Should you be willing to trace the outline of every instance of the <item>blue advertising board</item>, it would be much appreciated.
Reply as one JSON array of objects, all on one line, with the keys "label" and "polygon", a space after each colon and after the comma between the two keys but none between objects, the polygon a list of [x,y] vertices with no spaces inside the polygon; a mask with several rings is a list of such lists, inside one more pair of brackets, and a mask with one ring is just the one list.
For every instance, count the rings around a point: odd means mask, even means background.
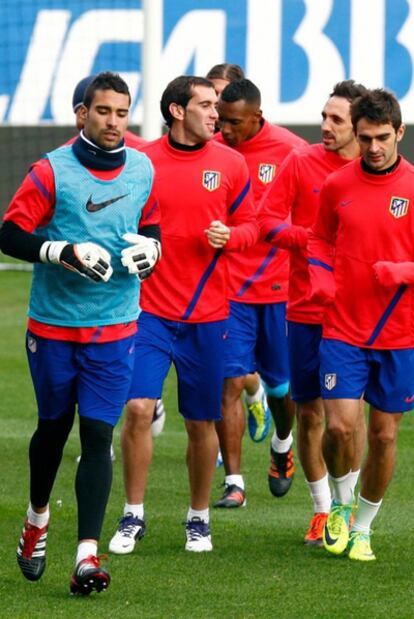
[{"label": "blue advertising board", "polygon": [[[394,91],[401,101],[405,122],[414,123],[414,0],[178,0],[164,0],[163,25],[163,47],[157,71],[163,85],[176,76],[184,73],[205,74],[212,65],[225,61],[240,64],[262,92],[264,112],[268,119],[283,124],[317,124],[321,108],[334,83],[343,79],[352,78],[370,87],[386,87]],[[84,76],[106,69],[119,71],[127,80],[133,95],[131,124],[140,124],[142,117],[142,67],[143,15],[141,1],[134,0],[2,0],[0,7],[0,123],[16,125],[71,124],[73,120],[70,104],[73,87]]]}]

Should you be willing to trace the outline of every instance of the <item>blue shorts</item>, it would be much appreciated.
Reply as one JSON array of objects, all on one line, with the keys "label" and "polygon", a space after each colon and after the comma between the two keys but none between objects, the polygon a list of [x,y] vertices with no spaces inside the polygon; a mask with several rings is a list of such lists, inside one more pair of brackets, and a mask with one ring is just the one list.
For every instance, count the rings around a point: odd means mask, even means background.
[{"label": "blue shorts", "polygon": [[286,329],[286,303],[252,304],[230,301],[230,316],[228,322],[229,335],[226,342],[225,359],[225,374],[227,378],[244,376],[255,371],[259,372],[261,377],[268,386],[273,388],[289,381],[288,356]]},{"label": "blue shorts", "polygon": [[321,325],[315,324],[308,324],[288,321],[288,340],[289,360],[291,379],[291,396],[293,400],[300,403],[314,400],[321,396],[320,389],[319,368],[320,364],[319,357],[319,350],[322,334],[322,329]]},{"label": "blue shorts", "polygon": [[321,387],[321,394],[324,399],[359,399],[362,395],[366,401],[375,408],[385,412],[405,412],[414,408],[414,349],[378,350],[358,347],[336,340],[322,339],[320,350],[321,365],[320,369]]},{"label": "blue shorts", "polygon": [[108,423],[114,427],[121,415],[129,391],[134,363],[134,336],[107,343],[93,343],[83,344],[39,337],[28,330],[26,340],[26,350],[38,407],[38,414],[41,419],[52,420],[74,411],[77,404],[79,415]]},{"label": "blue shorts", "polygon": [[179,410],[185,419],[199,421],[221,419],[221,401],[224,376],[224,346],[227,335],[227,320],[202,323],[186,323],[164,319],[143,311],[139,317],[136,338],[135,364],[129,398],[149,398],[156,399],[161,397],[164,381],[172,364],[174,364],[177,375],[178,403]]}]

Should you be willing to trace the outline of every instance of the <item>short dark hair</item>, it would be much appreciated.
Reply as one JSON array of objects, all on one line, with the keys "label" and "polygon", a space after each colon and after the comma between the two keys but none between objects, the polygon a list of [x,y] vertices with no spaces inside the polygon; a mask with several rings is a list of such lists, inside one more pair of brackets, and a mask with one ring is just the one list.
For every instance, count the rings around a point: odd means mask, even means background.
[{"label": "short dark hair", "polygon": [[260,91],[254,83],[248,79],[246,78],[232,81],[224,88],[220,96],[221,100],[228,103],[232,103],[241,100],[243,100],[250,104],[257,104],[260,108],[261,102],[261,95]]},{"label": "short dark hair", "polygon": [[213,83],[204,77],[192,76],[179,76],[170,82],[165,89],[162,95],[160,105],[162,115],[168,127],[171,127],[174,119],[170,112],[169,108],[172,103],[175,103],[185,108],[193,95],[193,88],[197,86],[202,86],[214,89]]},{"label": "short dark hair", "polygon": [[353,102],[351,109],[351,114],[352,122],[355,132],[357,124],[360,119],[365,118],[375,124],[391,124],[396,131],[399,129],[402,123],[401,109],[398,100],[392,92],[379,88],[378,89],[368,90],[360,97]]},{"label": "short dark hair", "polygon": [[106,71],[107,72],[102,72],[96,75],[89,85],[88,85],[84,94],[83,105],[89,109],[97,90],[114,90],[115,92],[127,95],[131,104],[131,95],[127,83],[117,73]]},{"label": "short dark hair", "polygon": [[350,79],[336,83],[334,87],[332,92],[330,93],[329,98],[335,96],[344,98],[351,102],[362,95],[367,92],[367,88],[361,84],[357,83],[354,80]]},{"label": "short dark hair", "polygon": [[236,80],[245,78],[244,70],[237,64],[225,63],[214,65],[209,71],[206,76],[209,79],[222,79],[226,80],[230,82]]}]

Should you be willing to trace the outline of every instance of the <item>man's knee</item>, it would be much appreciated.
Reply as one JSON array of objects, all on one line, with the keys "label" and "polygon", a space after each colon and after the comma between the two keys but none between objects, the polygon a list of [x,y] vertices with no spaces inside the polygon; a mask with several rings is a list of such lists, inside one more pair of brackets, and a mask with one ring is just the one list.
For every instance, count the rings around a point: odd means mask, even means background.
[{"label": "man's knee", "polygon": [[354,426],[346,420],[342,418],[330,418],[326,426],[326,433],[331,441],[336,442],[346,443],[352,440],[354,435]]},{"label": "man's knee", "polygon": [[325,425],[325,415],[321,401],[315,400],[311,402],[303,403],[297,405],[297,423],[302,432],[310,432],[319,429],[323,429]]},{"label": "man's knee", "polygon": [[151,426],[156,400],[145,398],[135,398],[127,401],[125,423],[128,428],[135,429],[147,429]]},{"label": "man's knee", "polygon": [[245,377],[234,377],[230,378],[227,378],[224,380],[222,397],[222,408],[223,416],[225,416],[228,410],[233,411],[235,405],[239,399],[243,391],[245,382]]},{"label": "man's knee", "polygon": [[189,439],[192,442],[202,442],[211,439],[211,437],[217,437],[214,421],[198,421],[186,420],[186,427]]},{"label": "man's knee", "polygon": [[381,417],[370,421],[368,429],[368,440],[371,445],[375,445],[379,447],[385,448],[396,443],[398,435],[399,423],[399,417],[398,419],[391,413],[381,413]]}]

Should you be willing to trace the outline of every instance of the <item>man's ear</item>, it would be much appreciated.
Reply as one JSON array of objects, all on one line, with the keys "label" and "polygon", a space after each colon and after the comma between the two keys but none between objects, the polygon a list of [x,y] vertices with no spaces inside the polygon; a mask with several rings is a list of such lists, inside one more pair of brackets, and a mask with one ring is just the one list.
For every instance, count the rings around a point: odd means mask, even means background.
[{"label": "man's ear", "polygon": [[398,142],[400,142],[403,138],[405,133],[406,127],[406,125],[405,124],[401,124],[401,125],[397,131],[396,133],[397,141]]},{"label": "man's ear", "polygon": [[77,112],[78,112],[79,117],[83,122],[84,123],[86,121],[88,113],[88,109],[82,104],[78,110]]},{"label": "man's ear", "polygon": [[185,109],[182,105],[172,102],[169,106],[169,111],[173,118],[177,120],[183,120],[185,115]]}]

